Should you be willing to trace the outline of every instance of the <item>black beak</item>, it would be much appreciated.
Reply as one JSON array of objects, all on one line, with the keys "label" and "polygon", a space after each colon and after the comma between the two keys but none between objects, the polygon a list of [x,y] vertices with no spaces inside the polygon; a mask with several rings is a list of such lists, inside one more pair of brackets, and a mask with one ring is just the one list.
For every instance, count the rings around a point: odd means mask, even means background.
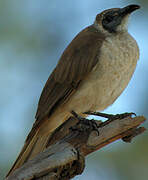
[{"label": "black beak", "polygon": [[131,5],[130,5],[120,9],[119,12],[120,15],[122,16],[126,16],[126,15],[131,13],[136,10],[140,8],[140,6],[138,5],[133,5],[135,4]]}]

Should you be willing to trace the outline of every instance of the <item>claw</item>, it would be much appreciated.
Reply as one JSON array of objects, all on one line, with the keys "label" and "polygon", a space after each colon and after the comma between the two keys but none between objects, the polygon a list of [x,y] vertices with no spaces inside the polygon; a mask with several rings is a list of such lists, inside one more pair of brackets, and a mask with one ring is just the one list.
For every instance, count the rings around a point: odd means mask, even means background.
[{"label": "claw", "polygon": [[83,131],[86,130],[87,131],[89,129],[96,131],[97,131],[97,132],[99,136],[98,125],[95,120],[89,120],[78,115],[75,111],[71,111],[71,113],[74,117],[78,119],[80,121],[76,124],[79,125],[81,124],[83,127],[84,128],[80,127],[82,128],[75,127],[71,127],[70,129],[76,131],[77,130],[81,132],[83,129]]},{"label": "claw", "polygon": [[130,113],[125,113],[113,115],[110,116],[109,120],[122,119],[128,117],[132,117],[132,115],[135,115],[136,117],[136,114],[132,112]]},{"label": "claw", "polygon": [[84,114],[93,115],[103,117],[109,119],[109,120],[120,119],[127,117],[132,117],[132,115],[135,115],[136,117],[136,114],[132,112],[129,113],[117,114],[116,115],[103,113],[99,112],[87,111],[89,112],[84,112]]}]

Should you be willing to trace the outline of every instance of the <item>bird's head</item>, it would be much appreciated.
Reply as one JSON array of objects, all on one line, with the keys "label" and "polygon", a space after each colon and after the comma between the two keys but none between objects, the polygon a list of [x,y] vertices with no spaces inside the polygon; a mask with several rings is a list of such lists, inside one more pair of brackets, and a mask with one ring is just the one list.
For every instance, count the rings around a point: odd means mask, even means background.
[{"label": "bird's head", "polygon": [[94,25],[97,29],[103,31],[101,32],[111,33],[115,33],[120,32],[127,31],[128,18],[131,13],[136,10],[140,8],[140,6],[138,5],[130,5],[123,8],[114,8],[106,10],[97,15],[95,20]]}]

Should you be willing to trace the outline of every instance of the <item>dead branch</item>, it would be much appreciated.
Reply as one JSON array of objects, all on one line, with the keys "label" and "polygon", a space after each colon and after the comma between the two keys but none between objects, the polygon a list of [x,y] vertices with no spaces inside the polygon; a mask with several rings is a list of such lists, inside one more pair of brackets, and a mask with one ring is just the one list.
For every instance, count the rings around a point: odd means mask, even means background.
[{"label": "dead branch", "polygon": [[137,127],[140,125],[146,120],[143,116],[133,117],[127,117],[122,119],[110,120],[104,122],[96,121],[98,127],[95,129],[89,122],[88,124],[80,122],[77,118],[73,117],[70,118],[58,128],[55,131],[52,135],[48,143],[49,147],[43,152],[37,155],[34,159],[27,162],[5,180],[58,180],[58,179],[62,180],[66,180],[70,179],[75,176],[82,173],[85,165],[85,156],[105,146],[118,139],[121,139],[126,142],[131,142],[132,138],[145,131],[145,127]]}]

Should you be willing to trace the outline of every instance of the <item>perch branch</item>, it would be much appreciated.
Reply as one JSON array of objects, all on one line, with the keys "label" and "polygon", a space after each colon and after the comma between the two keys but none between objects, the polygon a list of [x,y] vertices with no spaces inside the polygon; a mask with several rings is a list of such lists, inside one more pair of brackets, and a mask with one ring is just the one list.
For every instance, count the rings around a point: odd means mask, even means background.
[{"label": "perch branch", "polygon": [[145,127],[138,127],[146,120],[144,116],[133,117],[127,117],[122,119],[110,120],[104,122],[96,121],[95,122],[98,128],[98,132],[92,128],[90,124],[86,124],[80,123],[76,117],[71,117],[64,123],[54,131],[48,143],[49,147],[43,152],[38,154],[34,159],[28,161],[21,167],[16,170],[13,174],[9,176],[6,180],[55,180],[59,179],[62,180],[66,180],[70,179],[75,176],[82,173],[85,166],[85,156],[93,152],[98,150],[103,147],[118,139],[121,139],[126,142],[131,142],[132,138],[145,131]]}]

